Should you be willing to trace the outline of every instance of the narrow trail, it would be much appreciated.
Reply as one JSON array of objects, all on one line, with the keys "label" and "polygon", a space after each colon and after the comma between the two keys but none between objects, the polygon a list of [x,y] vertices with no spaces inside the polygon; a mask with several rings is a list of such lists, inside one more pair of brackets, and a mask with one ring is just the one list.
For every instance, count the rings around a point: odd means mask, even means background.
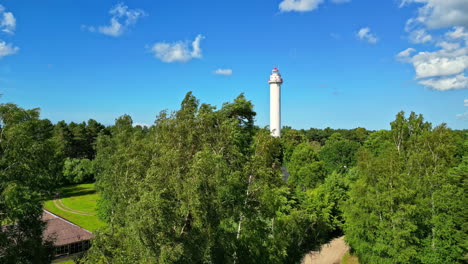
[{"label": "narrow trail", "polygon": [[89,216],[93,216],[97,215],[95,213],[91,213],[83,211],[73,209],[64,205],[62,200],[60,199],[55,199],[57,200],[53,200],[54,205],[59,209],[66,212],[75,214],[80,215]]},{"label": "narrow trail", "polygon": [[302,264],[340,264],[341,260],[345,254],[349,251],[349,247],[344,241],[344,237],[338,237],[340,238],[333,239],[330,243],[326,244],[321,247],[320,251],[312,251],[305,256],[302,261]]}]

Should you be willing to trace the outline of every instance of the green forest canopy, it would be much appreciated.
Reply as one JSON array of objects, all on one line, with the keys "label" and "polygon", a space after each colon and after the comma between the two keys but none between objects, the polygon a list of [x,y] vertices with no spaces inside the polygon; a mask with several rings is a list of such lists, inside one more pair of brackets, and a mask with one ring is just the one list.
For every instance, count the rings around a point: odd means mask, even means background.
[{"label": "green forest canopy", "polygon": [[[281,139],[271,137],[269,131],[255,126],[253,104],[242,95],[219,108],[201,103],[189,92],[176,112],[161,111],[152,127],[134,126],[130,116],[118,117],[114,125],[106,127],[93,120],[80,124],[60,122],[54,125],[40,117],[38,109],[24,110],[12,104],[2,104],[0,108],[1,134],[0,220],[4,223],[19,223],[10,230],[0,233],[0,263],[48,263],[50,243],[41,240],[41,205],[58,187],[74,183],[95,181],[100,194],[99,215],[109,225],[97,232],[91,250],[79,261],[85,263],[298,263],[306,253],[332,238],[344,234],[353,251],[363,263],[459,263],[466,260],[467,246],[466,203],[468,131],[451,130],[443,124],[433,127],[422,115],[398,113],[389,130],[371,131],[361,128],[348,130],[331,128],[302,130],[284,127]],[[290,175],[286,180],[282,168],[286,168]]]}]

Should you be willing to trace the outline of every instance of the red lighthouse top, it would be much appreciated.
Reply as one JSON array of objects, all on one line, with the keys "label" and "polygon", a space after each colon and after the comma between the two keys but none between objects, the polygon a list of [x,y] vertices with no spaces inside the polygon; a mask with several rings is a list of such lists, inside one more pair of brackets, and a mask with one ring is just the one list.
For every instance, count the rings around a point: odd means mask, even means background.
[{"label": "red lighthouse top", "polygon": [[270,73],[270,78],[268,82],[271,84],[273,83],[282,84],[283,82],[281,76],[277,67],[273,68],[271,75]]}]

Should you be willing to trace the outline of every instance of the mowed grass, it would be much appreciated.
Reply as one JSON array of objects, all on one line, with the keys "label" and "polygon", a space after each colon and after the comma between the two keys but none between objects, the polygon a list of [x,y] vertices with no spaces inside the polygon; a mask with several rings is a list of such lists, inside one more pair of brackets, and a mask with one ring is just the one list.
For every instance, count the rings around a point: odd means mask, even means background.
[{"label": "mowed grass", "polygon": [[[96,214],[97,212],[97,200],[99,199],[99,195],[95,192],[94,184],[80,184],[62,188],[59,190],[62,202],[68,207],[75,210]],[[52,199],[44,203],[44,208],[49,211],[57,215],[66,219],[71,222],[92,232],[97,229],[107,225],[96,216],[84,215],[65,211],[59,208],[54,203]]]},{"label": "mowed grass", "polygon": [[97,201],[99,197],[94,188],[94,184],[83,184],[79,185],[69,186],[62,188],[61,192],[62,200],[63,204],[72,209],[89,213],[95,214],[96,212]]}]

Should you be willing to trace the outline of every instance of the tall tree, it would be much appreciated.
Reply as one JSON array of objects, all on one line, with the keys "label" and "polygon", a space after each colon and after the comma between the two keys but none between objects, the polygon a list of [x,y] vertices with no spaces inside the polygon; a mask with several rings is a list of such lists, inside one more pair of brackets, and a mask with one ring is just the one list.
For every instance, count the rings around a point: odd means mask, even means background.
[{"label": "tall tree", "polygon": [[345,227],[346,239],[364,262],[369,263],[456,263],[461,260],[466,249],[466,227],[463,228],[466,218],[466,197],[460,177],[456,172],[450,173],[452,167],[456,165],[454,139],[451,131],[442,125],[432,129],[430,124],[424,121],[422,115],[411,114],[407,119],[402,111],[391,124],[392,129],[389,134],[380,132],[377,136],[369,136],[370,142],[365,144],[366,148],[360,153],[358,167],[359,179],[352,187],[345,211],[346,223]]},{"label": "tall tree", "polygon": [[207,104],[202,104],[189,92],[182,102],[179,110],[173,113],[161,112],[152,128],[145,134],[132,127],[130,117],[121,117],[111,129],[112,136],[99,136],[96,161],[101,163],[97,177],[97,183],[102,195],[101,210],[109,223],[109,228],[99,233],[85,261],[91,263],[297,263],[307,251],[318,244],[322,232],[316,228],[321,221],[317,215],[312,215],[296,201],[281,174],[281,145],[279,139],[271,137],[269,132],[264,130],[257,131],[253,123],[255,115],[252,104],[241,95],[231,103],[226,103],[219,110]]},{"label": "tall tree", "polygon": [[55,156],[55,146],[51,140],[53,127],[50,121],[39,119],[39,109],[25,110],[13,104],[0,104],[0,223],[5,224],[0,233],[0,263],[48,263],[50,255],[49,246],[42,239],[43,224],[41,220],[42,210],[41,202],[45,199],[55,184],[58,171]]}]

